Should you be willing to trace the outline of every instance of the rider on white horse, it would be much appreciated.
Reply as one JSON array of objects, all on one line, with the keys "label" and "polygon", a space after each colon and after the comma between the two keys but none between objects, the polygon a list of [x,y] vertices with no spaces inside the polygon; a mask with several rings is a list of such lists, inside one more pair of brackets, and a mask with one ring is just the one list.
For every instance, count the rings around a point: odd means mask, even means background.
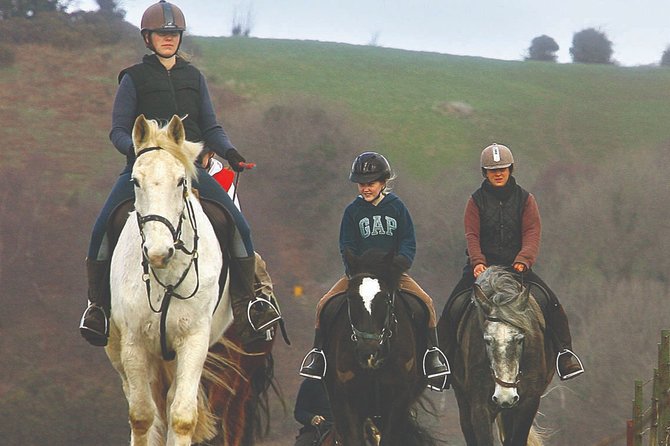
[{"label": "rider on white horse", "polygon": [[[119,88],[115,97],[110,138],[117,150],[126,156],[127,164],[117,180],[95,224],[87,256],[88,295],[89,305],[81,319],[80,330],[83,337],[93,345],[106,346],[109,332],[109,266],[114,246],[110,246],[107,233],[108,220],[118,206],[134,197],[130,176],[135,157],[131,134],[136,117],[142,114],[148,119],[167,121],[174,115],[182,117],[187,140],[196,142],[201,141],[209,148],[228,161],[231,167],[238,172],[244,169],[245,160],[234,147],[223,128],[217,121],[205,80],[200,71],[180,56],[178,52],[186,25],[184,15],[176,5],[161,0],[144,11],[141,22],[141,34],[146,45],[154,54],[144,56],[143,62],[123,70],[119,76]],[[278,310],[270,302],[254,297],[255,255],[249,226],[228,195],[204,169],[199,166],[196,186],[210,220],[218,212],[226,212],[234,223],[234,233],[229,248],[231,256],[231,294],[236,330],[244,341],[251,340],[281,318]],[[218,237],[224,237],[225,231],[213,221]]]},{"label": "rider on white horse", "polygon": [[[348,249],[357,255],[371,248],[376,248],[395,252],[394,262],[406,270],[412,265],[416,250],[416,243],[413,223],[409,212],[402,201],[387,188],[387,184],[392,178],[390,165],[385,157],[375,152],[364,152],[354,160],[349,177],[350,181],[358,185],[359,196],[345,209],[340,230],[340,250],[342,254]],[[427,338],[428,347],[423,357],[423,371],[430,381],[430,387],[435,390],[442,390],[446,383],[446,376],[451,372],[445,355],[438,347],[435,312],[432,299],[410,276],[405,273],[401,276],[400,289],[420,299],[428,310]],[[324,377],[326,372],[326,360],[323,351],[323,338],[319,321],[321,310],[331,298],[346,291],[349,277],[345,276],[339,280],[317,305],[317,312],[314,348],[305,356],[300,369],[300,375],[307,378],[320,379]],[[349,268],[345,261],[345,272],[349,274]]]}]

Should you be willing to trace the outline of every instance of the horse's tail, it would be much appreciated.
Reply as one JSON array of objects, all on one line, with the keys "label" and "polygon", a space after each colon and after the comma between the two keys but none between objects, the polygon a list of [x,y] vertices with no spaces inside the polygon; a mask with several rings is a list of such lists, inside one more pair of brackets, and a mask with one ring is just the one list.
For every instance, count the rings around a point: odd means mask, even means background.
[{"label": "horse's tail", "polygon": [[[531,427],[529,433],[527,441],[526,446],[544,446],[544,442],[550,436],[548,430],[539,427],[534,423]],[[500,418],[500,414],[496,419],[496,423],[498,428],[499,438],[502,444],[504,440],[504,430]]]},{"label": "horse's tail", "polygon": [[[218,434],[217,417],[210,409],[206,390],[201,381],[198,391],[197,404],[197,414],[198,418],[192,440],[194,444],[204,442],[212,439]],[[174,367],[163,367],[158,379],[153,383],[154,395],[164,395],[165,391],[169,385],[168,383],[174,382]],[[150,444],[161,444],[165,442],[162,433],[165,429],[165,420],[161,416],[159,420],[155,420],[154,425],[157,429],[152,429]],[[159,406],[159,413],[163,414],[167,413],[165,405],[166,401],[162,398],[156,402]]]},{"label": "horse's tail", "polygon": [[248,346],[251,352],[246,352],[234,335],[228,334],[211,347],[203,372],[202,382],[209,398],[208,410],[217,418],[220,430],[211,444],[225,446],[235,445],[248,446],[255,444],[256,440],[264,438],[269,432],[270,424],[269,392],[271,388],[279,397],[282,405],[286,411],[286,405],[274,375],[274,361],[271,353],[272,342],[264,341]]},{"label": "horse's tail", "polygon": [[546,435],[543,431],[537,430],[535,426],[532,426],[530,430],[528,439],[527,446],[543,446],[545,438],[546,440]]}]

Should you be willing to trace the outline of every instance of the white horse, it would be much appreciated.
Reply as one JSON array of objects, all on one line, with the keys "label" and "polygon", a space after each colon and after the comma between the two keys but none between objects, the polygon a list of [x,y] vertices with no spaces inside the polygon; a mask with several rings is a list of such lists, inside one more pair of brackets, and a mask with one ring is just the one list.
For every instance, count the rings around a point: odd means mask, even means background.
[{"label": "white horse", "polygon": [[128,404],[132,446],[158,445],[185,446],[212,438],[215,434],[214,422],[206,406],[200,382],[209,347],[220,338],[233,319],[227,285],[219,302],[219,276],[222,266],[222,253],[213,229],[200,204],[189,188],[195,173],[194,162],[203,145],[185,141],[185,131],[180,119],[175,115],[166,127],[160,129],[156,121],[147,121],[142,114],[136,119],[132,133],[136,156],[132,174],[135,191],[135,211],[131,213],[122,231],[112,258],[111,271],[111,327],[107,355],[121,377]]}]

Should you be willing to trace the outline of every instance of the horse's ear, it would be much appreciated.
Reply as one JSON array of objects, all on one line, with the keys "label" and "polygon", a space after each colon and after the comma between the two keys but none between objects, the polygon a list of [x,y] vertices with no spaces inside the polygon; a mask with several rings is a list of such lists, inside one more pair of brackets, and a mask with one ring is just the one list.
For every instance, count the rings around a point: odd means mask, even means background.
[{"label": "horse's ear", "polygon": [[173,116],[168,125],[168,133],[173,140],[179,145],[182,145],[185,139],[185,132],[183,124],[181,119],[177,115],[173,115]]},{"label": "horse's ear", "polygon": [[132,134],[132,139],[136,153],[138,149],[143,146],[148,137],[149,133],[149,125],[144,115],[142,114],[136,118],[133,129]]},{"label": "horse's ear", "polygon": [[479,285],[475,284],[473,286],[473,294],[477,303],[487,314],[491,312],[493,306],[489,298],[485,294]]}]

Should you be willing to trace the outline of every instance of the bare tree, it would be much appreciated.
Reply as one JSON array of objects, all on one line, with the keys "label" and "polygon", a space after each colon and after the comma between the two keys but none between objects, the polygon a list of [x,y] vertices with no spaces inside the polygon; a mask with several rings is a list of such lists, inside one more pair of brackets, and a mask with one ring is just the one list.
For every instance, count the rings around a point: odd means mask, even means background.
[{"label": "bare tree", "polygon": [[379,39],[380,33],[379,31],[375,31],[372,35],[368,43],[369,46],[373,46],[375,47],[379,46]]},{"label": "bare tree", "polygon": [[253,9],[252,5],[249,5],[246,11],[246,14],[238,12],[237,7],[234,12],[233,22],[232,27],[232,36],[241,37],[249,37],[254,22],[253,17]]}]

